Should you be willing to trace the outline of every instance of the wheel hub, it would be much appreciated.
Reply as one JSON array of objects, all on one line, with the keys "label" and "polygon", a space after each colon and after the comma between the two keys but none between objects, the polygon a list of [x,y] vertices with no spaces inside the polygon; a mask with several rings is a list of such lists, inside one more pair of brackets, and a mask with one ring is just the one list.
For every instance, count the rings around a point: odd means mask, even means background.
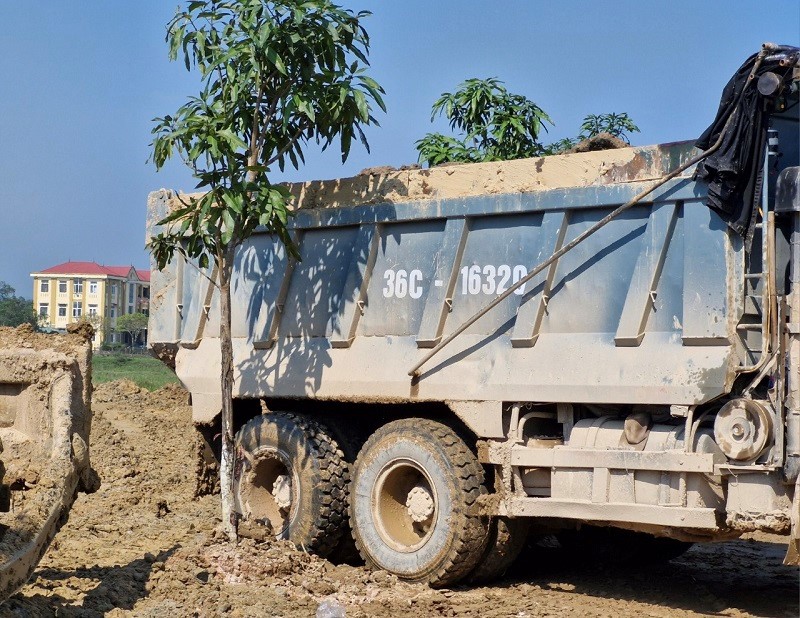
[{"label": "wheel hub", "polygon": [[434,499],[429,489],[421,484],[416,484],[409,492],[405,503],[410,517],[416,523],[424,522],[432,516],[434,511]]},{"label": "wheel hub", "polygon": [[379,474],[373,489],[372,508],[377,531],[385,542],[395,551],[406,552],[415,552],[428,541],[433,533],[438,510],[436,489],[422,465],[412,459],[398,458],[388,463]]},{"label": "wheel hub", "polygon": [[244,471],[239,482],[238,497],[243,519],[259,522],[267,522],[277,536],[284,535],[293,517],[298,496],[295,496],[295,487],[299,495],[300,488],[296,477],[289,463],[290,459],[284,452],[277,449],[266,448],[259,451],[252,458],[249,468]]},{"label": "wheel hub", "polygon": [[283,474],[277,476],[273,485],[272,494],[277,505],[282,510],[286,510],[291,506],[292,498],[292,488],[290,476]]}]

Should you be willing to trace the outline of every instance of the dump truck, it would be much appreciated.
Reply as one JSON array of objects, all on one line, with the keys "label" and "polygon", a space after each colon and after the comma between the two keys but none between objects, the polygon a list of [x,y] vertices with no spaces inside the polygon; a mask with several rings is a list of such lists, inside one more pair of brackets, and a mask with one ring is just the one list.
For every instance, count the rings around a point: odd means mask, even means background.
[{"label": "dump truck", "polygon": [[64,335],[36,333],[30,325],[0,329],[0,484],[0,602],[4,601],[27,581],[56,533],[65,522],[79,491],[94,492],[99,486],[99,479],[89,463],[89,434],[91,426],[91,340],[94,330],[87,324],[75,324]]},{"label": "dump truck", "polygon": [[[584,152],[510,161],[396,170],[367,170],[355,178],[290,184],[295,206],[288,223],[300,260],[266,231],[258,231],[238,249],[231,288],[236,446],[233,489],[239,534],[273,536],[328,557],[358,551],[368,566],[437,586],[495,578],[517,556],[531,531],[547,531],[585,547],[605,531],[626,533],[640,560],[673,557],[695,542],[731,539],[756,531],[783,534],[789,541],[788,561],[796,561],[800,511],[800,185],[797,48],[765,44],[727,84],[716,120],[698,141]],[[153,273],[149,339],[153,351],[172,366],[191,395],[197,439],[199,487],[213,489],[219,456],[220,392],[219,298],[213,270],[178,255],[162,271]],[[176,194],[162,189],[149,195],[147,238],[165,230],[163,220],[176,206]]]}]

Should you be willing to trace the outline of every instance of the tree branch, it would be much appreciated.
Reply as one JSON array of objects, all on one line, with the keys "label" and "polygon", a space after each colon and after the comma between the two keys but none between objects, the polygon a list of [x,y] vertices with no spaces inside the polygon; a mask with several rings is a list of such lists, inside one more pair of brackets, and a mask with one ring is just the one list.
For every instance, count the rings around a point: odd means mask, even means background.
[{"label": "tree branch", "polygon": [[[260,153],[258,146],[260,135],[258,131],[259,127],[259,112],[264,93],[263,84],[259,78],[258,87],[258,91],[256,103],[253,114],[253,118],[250,143],[250,154],[248,160],[248,165],[252,167],[257,164]],[[247,175],[248,182],[254,182],[256,175],[254,170],[248,170]]]},{"label": "tree branch", "polygon": [[[266,130],[273,118],[277,110],[279,104],[289,93],[299,80],[293,79],[286,84],[284,88],[276,93],[272,100],[269,107],[264,115],[263,122],[264,127],[261,132],[259,144],[258,146],[259,152],[263,151],[268,131]],[[275,71],[268,76],[268,80],[272,80],[276,75]]]},{"label": "tree branch", "polygon": [[300,137],[303,133],[308,127],[303,124],[298,129],[287,144],[276,152],[276,154],[265,163],[265,166],[269,166],[277,161],[285,154],[296,144]]}]

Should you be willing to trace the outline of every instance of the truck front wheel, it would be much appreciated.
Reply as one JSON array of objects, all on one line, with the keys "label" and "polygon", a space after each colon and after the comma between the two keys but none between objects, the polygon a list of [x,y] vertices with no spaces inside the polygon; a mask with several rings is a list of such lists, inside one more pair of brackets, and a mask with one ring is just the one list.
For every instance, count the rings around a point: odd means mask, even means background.
[{"label": "truck front wheel", "polygon": [[351,525],[358,549],[368,566],[388,571],[407,581],[426,582],[436,586],[450,585],[467,576],[482,556],[488,537],[488,519],[477,512],[476,501],[483,492],[483,471],[474,454],[454,431],[441,423],[419,418],[394,421],[377,430],[367,441],[359,454],[353,470],[350,500]]},{"label": "truck front wheel", "polygon": [[275,412],[254,418],[242,427],[237,435],[234,474],[234,491],[235,507],[239,517],[239,531],[242,536],[269,536],[294,543],[297,547],[326,557],[338,543],[347,526],[346,511],[346,465],[342,451],[323,425],[302,415],[282,412]]}]

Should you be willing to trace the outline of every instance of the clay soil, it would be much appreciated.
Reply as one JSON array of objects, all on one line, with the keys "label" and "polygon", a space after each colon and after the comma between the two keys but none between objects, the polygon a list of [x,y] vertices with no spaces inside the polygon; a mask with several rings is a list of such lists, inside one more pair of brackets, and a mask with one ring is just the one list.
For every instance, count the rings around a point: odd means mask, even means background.
[{"label": "clay soil", "polygon": [[282,544],[256,544],[246,541],[233,548],[219,539],[218,496],[193,499],[193,450],[186,393],[173,385],[149,394],[127,381],[104,384],[95,392],[91,458],[104,483],[96,494],[79,496],[67,523],[49,549],[30,583],[0,609],[2,616],[214,616],[313,617],[322,602],[335,600],[348,616],[449,616],[492,617],[575,616],[798,616],[798,571],[781,565],[785,545],[775,536],[695,547],[679,559],[662,566],[595,567],[567,561],[559,549],[529,550],[506,578],[493,586],[442,590],[402,583],[386,573],[372,573],[360,567],[336,566]]}]

